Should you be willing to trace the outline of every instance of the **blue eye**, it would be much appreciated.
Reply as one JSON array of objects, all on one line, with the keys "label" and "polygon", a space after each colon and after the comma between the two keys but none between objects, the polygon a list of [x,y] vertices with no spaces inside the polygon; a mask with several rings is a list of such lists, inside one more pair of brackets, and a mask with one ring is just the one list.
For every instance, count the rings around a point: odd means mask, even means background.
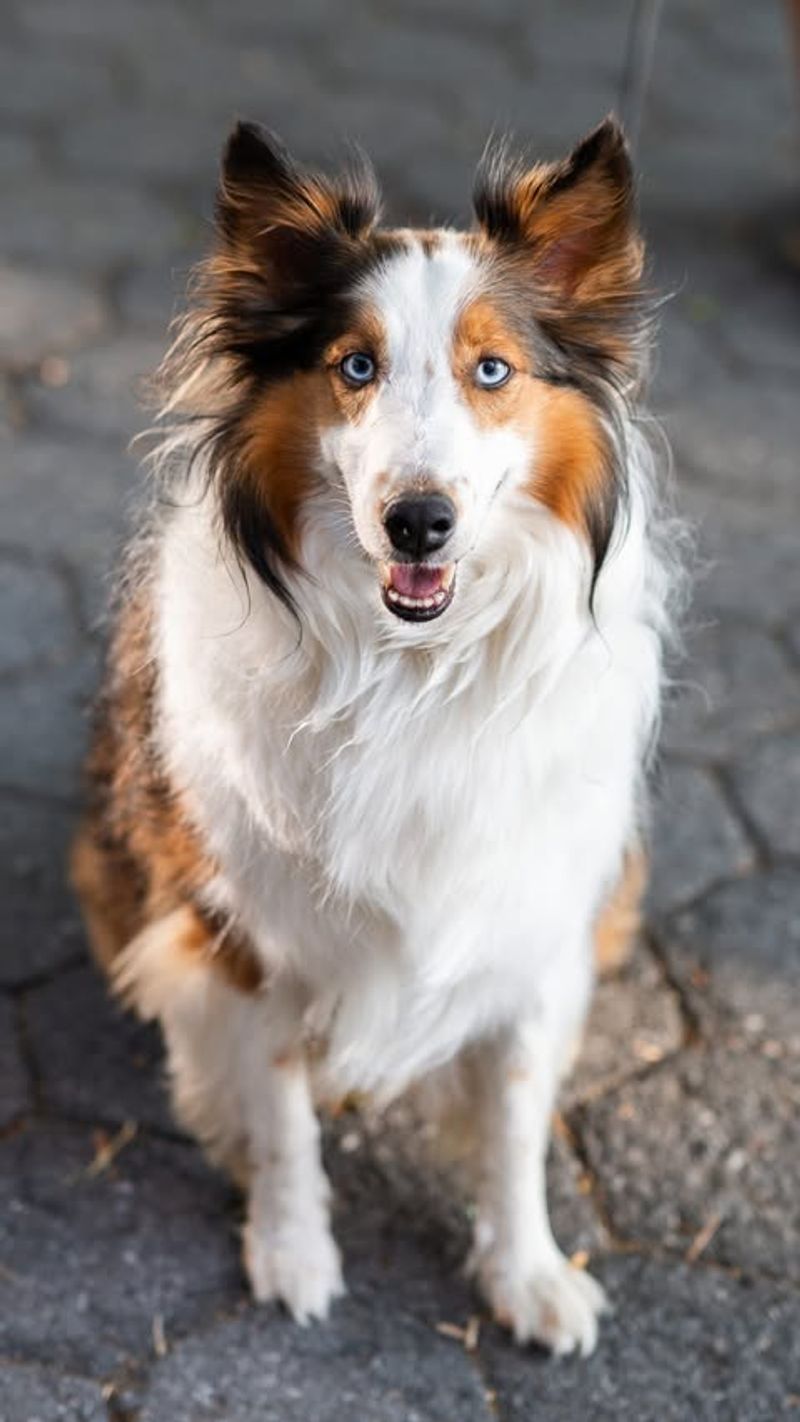
[{"label": "blue eye", "polygon": [[497,388],[506,383],[512,373],[510,365],[500,357],[489,357],[481,359],[476,368],[475,375],[476,384],[483,388]]},{"label": "blue eye", "polygon": [[375,378],[376,366],[372,357],[363,352],[355,352],[346,356],[340,363],[340,371],[347,382],[354,386],[363,386],[369,383]]}]

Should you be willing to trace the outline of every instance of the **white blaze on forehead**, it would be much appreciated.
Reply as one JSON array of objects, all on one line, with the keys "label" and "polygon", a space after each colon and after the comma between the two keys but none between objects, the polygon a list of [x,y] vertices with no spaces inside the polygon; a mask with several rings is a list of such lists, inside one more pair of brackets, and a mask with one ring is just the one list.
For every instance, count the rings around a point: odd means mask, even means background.
[{"label": "white blaze on forehead", "polygon": [[433,245],[411,235],[410,246],[366,278],[361,290],[370,308],[375,311],[384,330],[386,368],[380,389],[366,420],[371,423],[372,436],[367,465],[388,471],[396,489],[412,478],[432,476],[439,485],[463,482],[467,461],[460,446],[473,434],[473,424],[452,369],[454,338],[460,314],[479,288],[480,270],[458,233],[438,232]]},{"label": "white blaze on forehead", "polygon": [[437,233],[436,245],[431,249],[414,237],[411,247],[395,256],[367,278],[362,288],[369,302],[378,312],[386,334],[389,373],[391,380],[403,382],[405,398],[429,388],[432,381],[451,375],[452,346],[456,322],[465,304],[477,290],[478,266],[457,233]]},{"label": "white blaze on forehead", "polygon": [[530,453],[529,445],[509,425],[482,426],[454,371],[454,342],[462,312],[481,292],[484,273],[460,234],[441,232],[432,242],[409,233],[408,246],[362,280],[357,293],[381,327],[379,379],[361,417],[330,428],[323,437],[323,452],[341,474],[347,488],[358,538],[372,557],[386,561],[390,551],[383,517],[389,502],[411,488],[432,487],[454,500],[458,513],[455,530],[447,545],[449,561],[458,561],[474,545],[494,495],[509,477],[523,479]]}]

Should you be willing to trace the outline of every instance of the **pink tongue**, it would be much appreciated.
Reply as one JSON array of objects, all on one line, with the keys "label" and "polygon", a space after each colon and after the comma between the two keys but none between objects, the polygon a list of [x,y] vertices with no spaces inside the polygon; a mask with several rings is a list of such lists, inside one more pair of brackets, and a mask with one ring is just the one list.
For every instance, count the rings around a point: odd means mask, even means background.
[{"label": "pink tongue", "polygon": [[391,586],[401,595],[416,598],[424,598],[432,595],[440,589],[442,578],[442,569],[425,565],[403,564],[393,564],[391,568]]}]

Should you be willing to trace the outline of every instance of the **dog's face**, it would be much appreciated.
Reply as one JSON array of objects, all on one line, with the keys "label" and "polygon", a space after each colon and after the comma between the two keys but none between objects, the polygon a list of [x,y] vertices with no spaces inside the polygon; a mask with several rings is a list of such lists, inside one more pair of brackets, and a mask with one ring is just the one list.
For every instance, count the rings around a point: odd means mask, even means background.
[{"label": "dog's face", "polygon": [[613,121],[606,121],[562,163],[528,168],[497,154],[484,161],[476,183],[477,229],[468,233],[380,229],[375,182],[364,168],[333,182],[299,170],[272,138],[250,125],[239,125],[227,146],[218,205],[220,247],[207,269],[207,334],[230,363],[236,393],[216,436],[222,504],[228,533],[277,594],[286,598],[285,569],[300,559],[304,514],[321,487],[338,491],[342,520],[342,555],[371,561],[386,616],[425,623],[443,616],[458,593],[458,566],[480,548],[497,510],[519,497],[534,499],[586,540],[596,564],[603,559],[613,526],[619,478],[613,435],[613,404],[636,377],[636,305],[642,250],[633,225],[630,169],[623,137]]}]

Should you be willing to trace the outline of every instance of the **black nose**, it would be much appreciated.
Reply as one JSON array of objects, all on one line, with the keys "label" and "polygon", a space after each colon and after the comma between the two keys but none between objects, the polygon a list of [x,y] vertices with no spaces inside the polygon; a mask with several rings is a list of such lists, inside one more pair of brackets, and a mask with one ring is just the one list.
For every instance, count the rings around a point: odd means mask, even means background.
[{"label": "black nose", "polygon": [[442,547],[451,535],[456,523],[456,510],[451,500],[442,494],[402,498],[391,505],[385,517],[384,526],[394,549],[417,561]]}]

